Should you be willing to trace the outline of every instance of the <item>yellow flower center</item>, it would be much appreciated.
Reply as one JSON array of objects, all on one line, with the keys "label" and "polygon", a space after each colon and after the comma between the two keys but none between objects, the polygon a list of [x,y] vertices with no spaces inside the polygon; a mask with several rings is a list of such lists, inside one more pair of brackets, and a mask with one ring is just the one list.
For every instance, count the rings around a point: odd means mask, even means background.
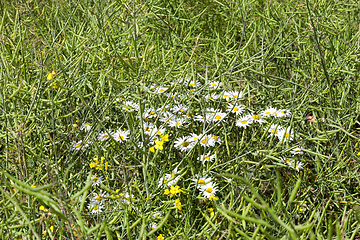
[{"label": "yellow flower center", "polygon": [[218,120],[222,118],[220,117],[222,116],[218,115],[214,118]]},{"label": "yellow flower center", "polygon": [[244,120],[245,121],[241,121],[241,124],[246,124],[248,122]]},{"label": "yellow flower center", "polygon": [[209,98],[210,100],[214,98],[210,96]]},{"label": "yellow flower center", "polygon": [[194,83],[190,83],[190,86],[194,87],[196,85]]},{"label": "yellow flower center", "polygon": [[253,115],[253,117],[252,115],[253,119],[259,120],[259,116],[257,115]]},{"label": "yellow flower center", "polygon": [[180,109],[179,112],[183,112],[184,110],[185,109]]},{"label": "yellow flower center", "polygon": [[270,112],[266,112],[263,114],[268,115],[270,114]]},{"label": "yellow flower center", "polygon": [[182,124],[180,122],[176,122],[175,125],[178,126]]},{"label": "yellow flower center", "polygon": [[212,83],[212,86],[217,86],[217,84],[216,83]]},{"label": "yellow flower center", "polygon": [[151,111],[150,114],[153,115],[155,114],[155,111]]},{"label": "yellow flower center", "polygon": [[204,184],[206,182],[202,179],[199,179],[198,182],[198,184]]},{"label": "yellow flower center", "polygon": [[108,138],[110,136],[106,134],[102,136],[104,137],[102,138]]},{"label": "yellow flower center", "polygon": [[97,182],[98,180],[98,178],[94,178],[93,181],[93,182]]},{"label": "yellow flower center", "polygon": [[224,97],[226,98],[230,95],[226,95],[225,93]]},{"label": "yellow flower center", "polygon": [[182,145],[183,147],[187,147],[189,144],[189,142],[185,141]]},{"label": "yellow flower center", "polygon": [[286,133],[285,136],[285,138],[288,138],[290,134],[288,133]]},{"label": "yellow flower center", "polygon": [[206,192],[210,193],[214,190],[212,188],[208,188],[207,187]]},{"label": "yellow flower center", "polygon": [[282,111],[280,112],[284,114],[288,111],[284,110]]},{"label": "yellow flower center", "polygon": [[286,159],[286,161],[285,159],[286,163],[290,163],[290,160]]},{"label": "yellow flower center", "polygon": [[240,109],[238,107],[234,107],[233,110],[234,111],[236,112]]},{"label": "yellow flower center", "polygon": [[203,158],[206,160],[208,160],[211,159],[207,156]]},{"label": "yellow flower center", "polygon": [[92,209],[97,210],[98,210],[98,208],[100,207],[96,206]]},{"label": "yellow flower center", "polygon": [[77,144],[76,147],[78,150],[81,146],[81,144]]},{"label": "yellow flower center", "polygon": [[237,98],[239,96],[237,95],[233,95],[234,98]]},{"label": "yellow flower center", "polygon": [[118,139],[122,140],[123,138],[124,140],[124,136],[119,136]]},{"label": "yellow flower center", "polygon": [[159,91],[160,93],[164,92],[164,89],[160,89]]},{"label": "yellow flower center", "polygon": [[149,127],[145,127],[145,131],[150,131],[150,128]]}]

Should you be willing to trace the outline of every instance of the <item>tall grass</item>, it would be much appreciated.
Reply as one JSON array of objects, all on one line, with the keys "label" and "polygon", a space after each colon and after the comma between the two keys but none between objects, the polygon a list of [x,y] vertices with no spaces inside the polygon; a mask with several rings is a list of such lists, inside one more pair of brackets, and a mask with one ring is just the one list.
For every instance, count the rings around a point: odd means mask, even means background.
[{"label": "tall grass", "polygon": [[[222,1],[155,0],[143,1],[64,1],[1,1],[0,45],[1,49],[0,93],[1,97],[0,132],[0,239],[7,239],[286,239],[360,239],[359,163],[360,157],[359,134],[360,87],[359,82],[359,3],[353,0],[307,1]],[[242,115],[227,111],[228,105],[244,107]],[[282,130],[290,131],[290,141],[273,132]],[[240,118],[246,116],[251,124],[243,128]],[[171,113],[172,121],[163,121],[165,111]],[[188,140],[192,133],[198,136],[200,142]],[[251,118],[250,113],[265,121],[261,124]],[[226,114],[217,121],[212,117],[221,112]],[[268,117],[264,109],[277,108]],[[223,97],[231,91],[240,97]],[[300,155],[290,152],[301,146]],[[292,113],[280,117],[281,109]],[[212,187],[213,199],[205,190]],[[206,121],[196,120],[196,116],[204,116]],[[175,119],[186,121],[178,126]]]}]

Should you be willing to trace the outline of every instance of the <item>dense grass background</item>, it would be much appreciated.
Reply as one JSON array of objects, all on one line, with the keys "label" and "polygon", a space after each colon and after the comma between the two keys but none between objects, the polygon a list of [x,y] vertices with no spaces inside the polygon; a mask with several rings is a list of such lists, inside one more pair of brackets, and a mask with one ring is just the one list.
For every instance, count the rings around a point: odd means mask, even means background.
[{"label": "dense grass background", "polygon": [[[136,239],[157,238],[160,234],[168,239],[360,239],[359,162],[360,99],[359,94],[360,3],[354,0],[302,1],[281,0],[265,1],[181,0],[117,1],[64,1],[19,0],[1,2],[0,46],[1,62],[0,80],[1,98],[0,131],[1,194],[0,203],[0,239]],[[293,115],[284,121],[295,129],[296,144],[305,148],[302,157],[305,167],[299,172],[284,167],[278,158],[295,146],[277,144],[263,136],[267,128],[243,131],[225,124],[218,124],[215,132],[223,137],[224,143],[217,148],[217,161],[212,165],[206,165],[204,170],[192,162],[198,152],[182,156],[171,147],[177,135],[170,136],[170,144],[155,156],[145,148],[136,150],[137,141],[143,137],[137,113],[124,111],[118,101],[122,99],[138,100],[141,112],[146,108],[163,104],[163,100],[149,91],[150,85],[171,85],[186,77],[203,81],[221,81],[226,89],[241,89],[246,97],[242,102],[247,108],[258,111],[270,106],[289,109]],[[212,171],[218,180],[225,176],[232,179],[231,183],[219,184],[219,201],[205,203],[186,182],[199,171]],[[175,209],[157,185],[159,177],[177,167],[184,176],[181,212]],[[99,188],[111,195],[107,201],[112,203],[100,214],[92,215],[86,208],[86,197],[94,191],[89,178],[95,174],[108,178]],[[86,134],[78,128],[87,121],[97,130],[124,128],[130,130],[131,143],[121,144],[113,141],[106,145],[96,142],[97,133]],[[104,156],[111,167],[107,170],[94,170],[89,167],[95,155]],[[205,104],[196,97],[184,97],[179,101],[189,106],[192,112],[200,111]],[[80,139],[92,141],[93,145],[89,151],[72,151],[73,143]],[[131,192],[135,199],[133,205],[125,206],[116,196],[116,189],[123,193]],[[162,211],[164,216],[156,222],[160,227],[154,230],[148,228],[153,211]],[[53,71],[57,74],[53,79],[47,79],[47,75]],[[207,208],[214,208],[215,215],[210,216]],[[180,129],[179,134],[190,130]],[[42,205],[47,211],[39,210]]]}]

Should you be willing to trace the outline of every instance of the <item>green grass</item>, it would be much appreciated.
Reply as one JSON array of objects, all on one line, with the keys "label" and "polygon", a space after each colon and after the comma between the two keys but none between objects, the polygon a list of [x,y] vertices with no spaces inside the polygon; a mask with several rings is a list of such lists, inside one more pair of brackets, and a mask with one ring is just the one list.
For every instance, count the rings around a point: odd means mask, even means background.
[{"label": "green grass", "polygon": [[[0,239],[160,239],[160,234],[167,239],[360,239],[360,202],[359,198],[360,152],[360,124],[359,43],[360,5],[356,0],[243,1],[205,0],[93,1],[87,0],[65,1],[18,0],[1,2],[0,45],[1,68],[0,75],[1,112],[0,121]],[[229,102],[244,105],[245,113],[259,113],[270,106],[291,111],[288,117],[267,117],[264,124],[253,123],[245,129],[234,124],[239,117],[229,112],[223,121],[204,123],[190,119],[181,128],[171,128],[158,117],[143,114],[150,108],[166,110],[180,103],[189,108],[186,114],[204,115],[209,107],[226,112],[228,101],[221,97],[213,101],[203,98],[208,94],[223,94],[231,90],[243,92],[243,98]],[[179,151],[175,144],[178,138],[192,133],[216,135],[222,140],[209,148],[196,144],[191,151]],[[150,151],[149,138],[142,123],[151,123],[164,128],[169,140],[163,142],[163,150]],[[205,175],[212,178],[218,200],[208,201],[198,189],[200,184],[192,184],[192,178]],[[176,169],[176,183],[183,192],[174,196],[163,194],[170,187],[158,185],[165,174],[170,174]],[[267,132],[272,124],[292,128],[293,141],[281,141]],[[119,129],[129,131],[128,140],[120,142],[110,138],[103,142],[98,139],[100,133],[110,134]],[[88,207],[100,190],[104,194],[102,211],[96,214]],[[299,171],[287,165],[281,157],[292,158],[303,166]],[[166,93],[179,94],[173,98],[155,92],[158,86],[167,87]],[[203,164],[197,158],[210,152],[214,160]],[[90,144],[87,148],[72,150],[80,140]],[[131,111],[126,104],[127,100],[139,105],[138,111]],[[291,156],[290,151],[296,147],[303,147],[303,154]],[[94,174],[104,180],[97,186],[91,186]],[[199,86],[193,88],[186,85],[184,79],[195,81]],[[208,84],[214,81],[221,83],[217,89],[209,89]],[[88,122],[92,129],[87,132],[80,128]],[[181,210],[174,206],[175,198],[181,202]],[[92,167],[97,155],[99,168]],[[152,223],[158,226],[151,230]]]}]

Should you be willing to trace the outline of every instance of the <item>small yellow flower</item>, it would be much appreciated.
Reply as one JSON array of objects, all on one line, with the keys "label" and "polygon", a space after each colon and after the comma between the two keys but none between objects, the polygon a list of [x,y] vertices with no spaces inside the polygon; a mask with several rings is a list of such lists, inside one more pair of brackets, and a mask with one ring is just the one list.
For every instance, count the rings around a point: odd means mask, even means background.
[{"label": "small yellow flower", "polygon": [[90,165],[90,168],[92,168],[96,167],[96,164],[92,162],[88,165]]},{"label": "small yellow flower", "polygon": [[74,131],[75,129],[76,131],[76,129],[78,125],[77,124],[73,124]]},{"label": "small yellow flower", "polygon": [[157,240],[164,240],[165,239],[162,235],[161,233],[157,238]]},{"label": "small yellow flower", "polygon": [[154,153],[155,153],[155,151],[154,147],[150,147],[150,151]]},{"label": "small yellow flower", "polygon": [[156,141],[156,144],[155,149],[163,150],[163,145],[164,141]]},{"label": "small yellow flower", "polygon": [[176,197],[178,193],[180,197],[181,192],[184,193],[184,191],[180,189],[181,188],[177,185],[175,186],[171,186],[169,191],[169,189],[164,190],[166,191],[163,193],[167,195],[171,194],[170,197],[173,197],[175,195]]},{"label": "small yellow flower", "polygon": [[36,186],[34,182],[31,186],[32,188],[36,188]]},{"label": "small yellow flower", "polygon": [[211,217],[214,216],[214,208],[209,208],[207,209],[209,212]]},{"label": "small yellow flower", "polygon": [[360,152],[358,152],[357,155],[360,156]]},{"label": "small yellow flower", "polygon": [[105,162],[105,169],[107,172],[108,168],[109,168],[112,166],[107,163],[109,162]]},{"label": "small yellow flower", "polygon": [[161,138],[163,142],[167,142],[170,140],[168,139],[169,135],[167,134],[163,135],[160,135]]},{"label": "small yellow flower", "polygon": [[218,197],[216,197],[211,194],[209,198],[209,201],[214,201],[218,200]]},{"label": "small yellow flower", "polygon": [[58,88],[56,81],[53,85],[53,88],[56,89]]},{"label": "small yellow flower", "polygon": [[47,80],[51,80],[53,77],[52,73],[48,73],[47,76]]},{"label": "small yellow flower", "polygon": [[50,230],[53,231],[54,231],[54,226],[50,226]]},{"label": "small yellow flower", "polygon": [[176,199],[175,202],[175,207],[179,210],[183,209],[182,208],[181,204],[180,199]]},{"label": "small yellow flower", "polygon": [[46,211],[46,209],[42,204],[39,208],[40,211]]}]

